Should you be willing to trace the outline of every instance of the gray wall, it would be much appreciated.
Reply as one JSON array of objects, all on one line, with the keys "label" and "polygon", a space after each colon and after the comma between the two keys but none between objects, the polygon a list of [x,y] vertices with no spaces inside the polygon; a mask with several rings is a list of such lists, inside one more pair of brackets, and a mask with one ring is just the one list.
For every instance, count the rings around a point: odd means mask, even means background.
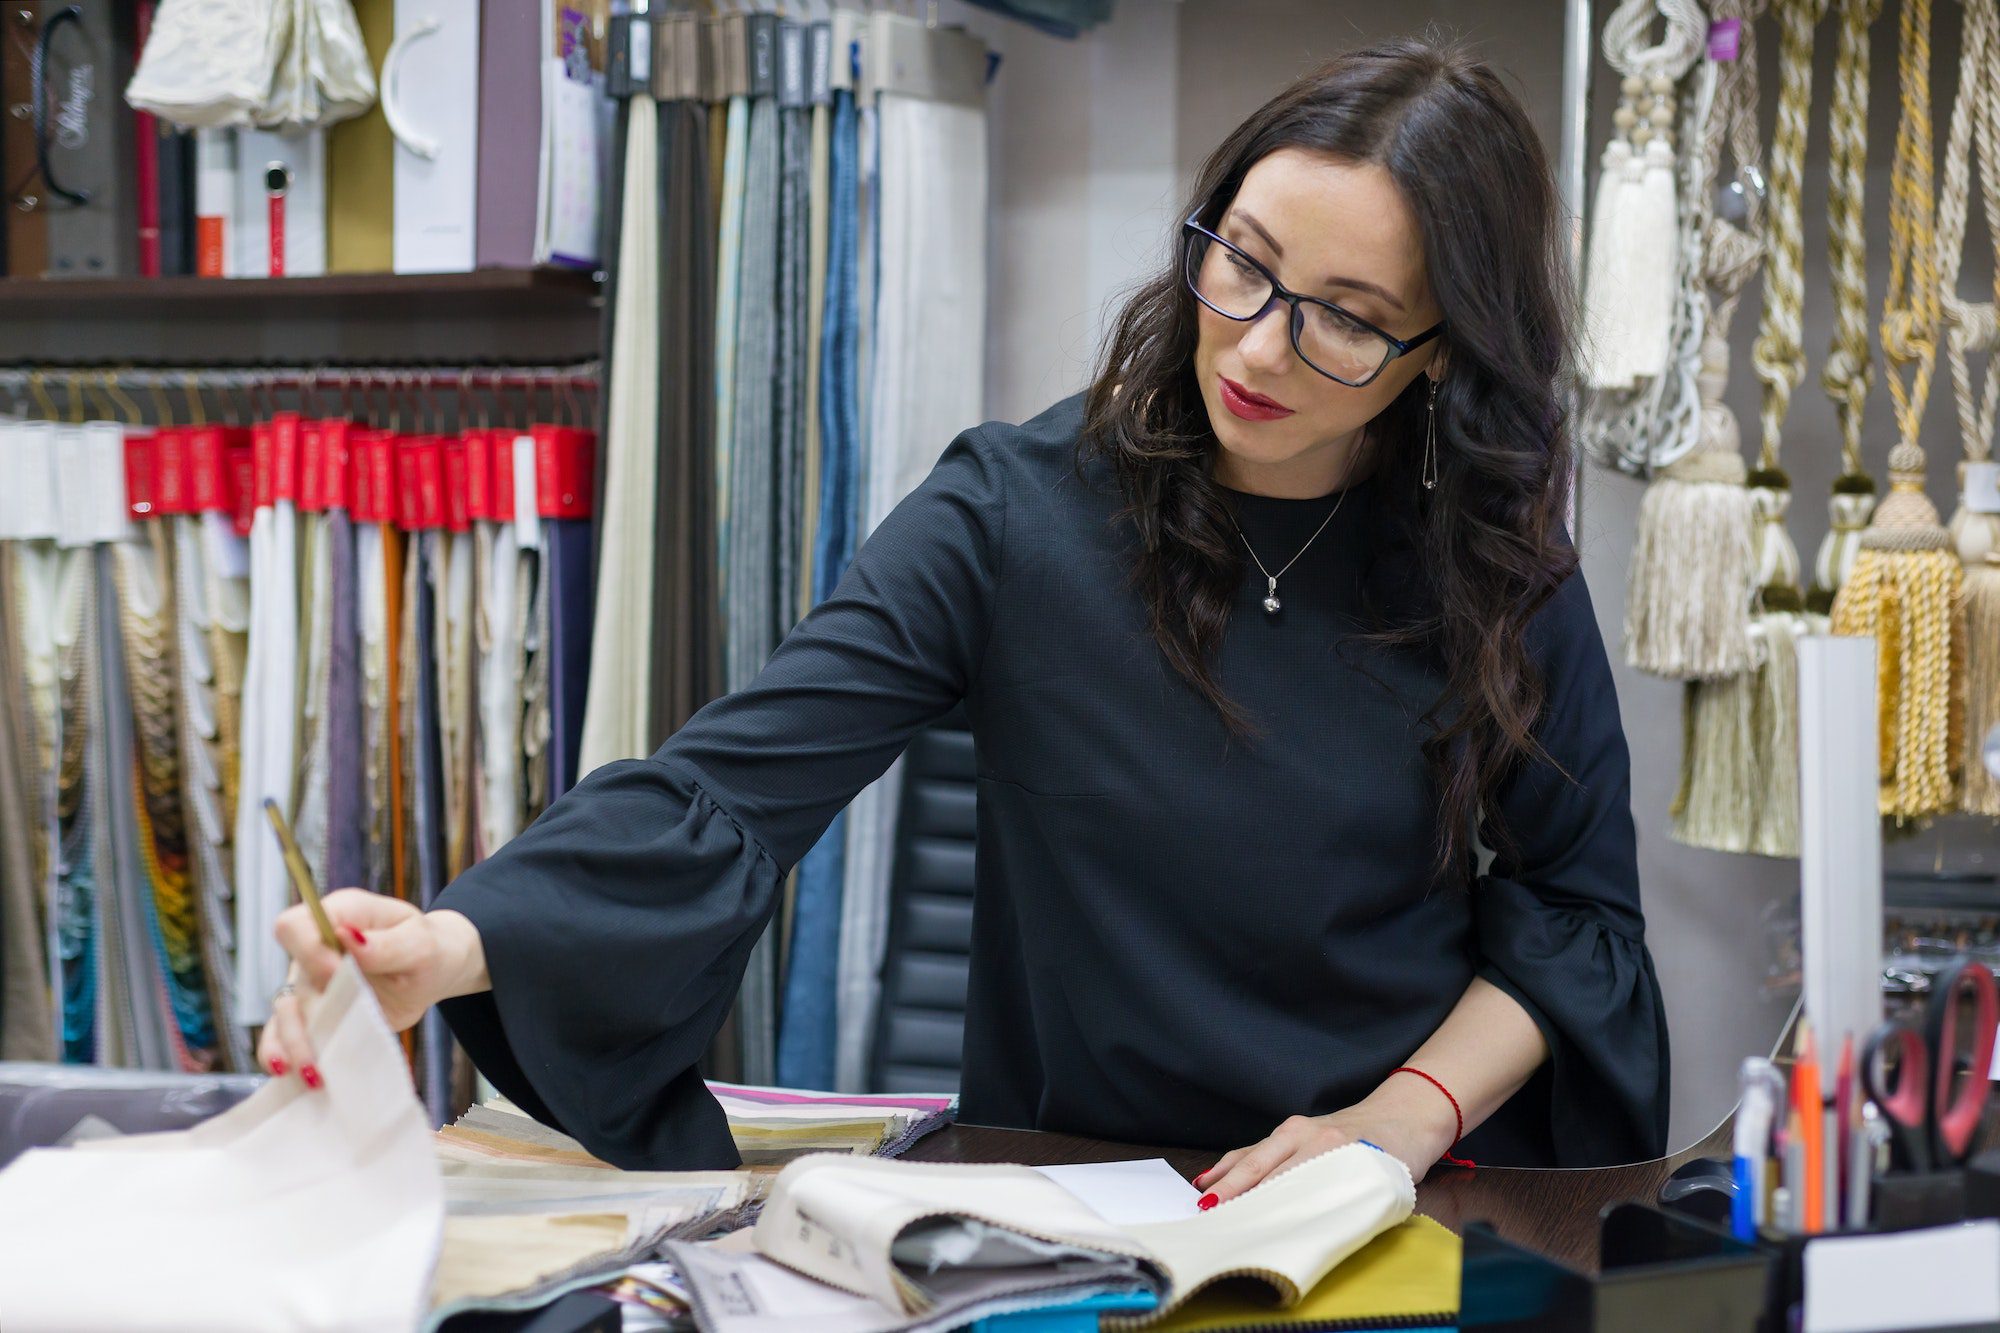
[{"label": "gray wall", "polygon": [[[1063,44],[951,4],[948,17],[977,29],[1006,53],[994,98],[994,246],[988,414],[1020,419],[1084,382],[1107,296],[1153,263],[1197,163],[1233,125],[1290,78],[1346,46],[1435,24],[1476,44],[1516,89],[1553,151],[1560,123],[1562,7],[1556,0],[1183,0],[1121,0],[1115,22],[1083,42]],[[1591,470],[1584,479],[1583,565],[1614,660],[1634,766],[1634,805],[1650,937],[1666,994],[1675,1053],[1672,1141],[1694,1140],[1729,1109],[1737,1060],[1772,1045],[1795,992],[1795,980],[1766,978],[1776,953],[1769,936],[1796,912],[1797,863],[1690,850],[1668,839],[1666,809],[1678,777],[1679,687],[1628,671],[1618,659],[1627,564],[1641,489],[1634,480]],[[1839,464],[1835,419],[1817,379],[1832,329],[1825,249],[1826,99],[1833,39],[1823,28],[1805,184],[1807,378],[1793,398],[1783,458],[1797,488],[1790,529],[1808,565],[1826,528],[1825,495]],[[1868,196],[1872,309],[1878,309],[1887,273],[1887,174],[1896,125],[1894,4],[1876,25]],[[1991,826],[1954,820],[1955,827],[1893,840],[1886,855],[1890,866],[1976,865],[1993,854]],[[1931,453],[1932,496],[1948,510],[1959,443],[1942,361],[1923,439]],[[1749,361],[1759,298],[1752,288],[1732,330],[1737,366],[1728,397],[1755,452],[1759,388]],[[1933,83],[1940,154],[1956,79],[1958,7],[1938,12]],[[1879,478],[1895,430],[1879,367],[1865,434],[1868,462]],[[1759,27],[1766,136],[1776,111],[1776,38],[1770,22]],[[1616,77],[1598,59],[1591,171],[1616,99]],[[1961,289],[1974,292],[1992,271],[1985,231],[1975,219]],[[1104,184],[1108,165],[1119,166],[1117,189]]]}]

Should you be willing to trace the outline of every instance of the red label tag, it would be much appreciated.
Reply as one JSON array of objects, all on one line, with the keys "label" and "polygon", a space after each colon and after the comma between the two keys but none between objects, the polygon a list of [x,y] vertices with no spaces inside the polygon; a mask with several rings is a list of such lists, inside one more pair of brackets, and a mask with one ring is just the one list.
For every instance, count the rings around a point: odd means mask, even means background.
[{"label": "red label tag", "polygon": [[369,482],[371,493],[371,521],[384,524],[396,523],[399,516],[397,500],[399,492],[399,439],[392,431],[380,430],[374,432],[367,449]]},{"label": "red label tag", "polygon": [[[248,537],[253,523],[255,504],[255,473],[253,444],[231,444],[226,448],[224,465],[227,477],[224,494],[237,536]],[[231,431],[230,435],[242,435],[244,431]]]},{"label": "red label tag", "polygon": [[251,428],[253,468],[252,479],[252,502],[255,507],[268,507],[274,500],[274,461],[275,439],[269,422],[259,422]]},{"label": "red label tag", "polygon": [[355,428],[349,435],[348,505],[353,519],[357,524],[381,522],[376,513],[370,463],[373,439],[379,432],[369,429]]},{"label": "red label tag", "polygon": [[591,516],[595,444],[594,432],[567,426],[536,425],[532,431],[535,444],[538,511],[541,517],[564,519],[587,518]]},{"label": "red label tag", "polygon": [[229,468],[230,433],[218,424],[189,428],[187,435],[188,465],[191,512],[230,512],[234,509]]},{"label": "red label tag", "polygon": [[474,520],[492,519],[492,456],[490,444],[491,431],[469,430],[462,433],[465,474],[465,507],[468,518]]},{"label": "red label tag", "polygon": [[396,482],[395,523],[406,530],[416,530],[420,525],[420,506],[418,496],[418,465],[417,450],[420,444],[419,437],[398,437],[395,442]]},{"label": "red label tag", "polygon": [[515,432],[502,430],[491,432],[489,436],[491,489],[489,516],[496,521],[512,523],[516,516],[515,493]]},{"label": "red label tag", "polygon": [[190,463],[187,428],[161,427],[154,435],[155,460],[155,512],[165,516],[192,513]]},{"label": "red label tag", "polygon": [[324,440],[321,421],[313,420],[299,422],[297,433],[299,443],[298,506],[302,512],[321,512],[325,509],[324,486]]},{"label": "red label tag", "polygon": [[347,510],[350,506],[350,459],[353,431],[350,423],[343,419],[326,419],[317,423],[322,441],[320,493],[324,506],[330,510]]},{"label": "red label tag", "polygon": [[157,451],[155,437],[151,435],[126,435],[124,439],[124,458],[125,486],[128,510],[133,519],[151,517],[155,512]]},{"label": "red label tag", "polygon": [[443,525],[451,532],[469,531],[468,492],[468,443],[464,438],[446,437],[440,441],[443,478]]},{"label": "red label tag", "polygon": [[443,527],[444,520],[442,440],[435,436],[420,437],[416,451],[418,526],[423,529],[433,530]]},{"label": "red label tag", "polygon": [[273,501],[297,501],[299,492],[300,442],[301,417],[296,412],[281,412],[274,415],[270,425],[273,441]]}]

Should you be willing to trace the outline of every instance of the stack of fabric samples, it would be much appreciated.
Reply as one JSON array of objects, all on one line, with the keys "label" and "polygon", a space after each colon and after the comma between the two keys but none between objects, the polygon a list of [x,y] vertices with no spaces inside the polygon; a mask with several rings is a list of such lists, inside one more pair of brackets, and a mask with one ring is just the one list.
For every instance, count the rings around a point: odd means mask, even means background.
[{"label": "stack of fabric samples", "polygon": [[[808,1153],[829,1152],[855,1156],[896,1157],[923,1136],[952,1122],[957,1098],[947,1095],[909,1096],[843,1095],[713,1083],[708,1084],[728,1117],[733,1137],[746,1167],[774,1168]],[[497,1161],[531,1162],[557,1166],[611,1169],[574,1139],[539,1123],[503,1098],[470,1107],[457,1121],[436,1131],[437,1150],[445,1160],[464,1162]]]},{"label": "stack of fabric samples", "polygon": [[538,1308],[567,1290],[611,1281],[671,1240],[696,1239],[745,1223],[763,1188],[757,1176],[735,1172],[627,1172],[549,1161],[465,1161],[441,1142],[438,1154],[444,1181],[445,1215],[442,1247],[432,1283],[428,1328],[467,1310],[522,1310]]}]

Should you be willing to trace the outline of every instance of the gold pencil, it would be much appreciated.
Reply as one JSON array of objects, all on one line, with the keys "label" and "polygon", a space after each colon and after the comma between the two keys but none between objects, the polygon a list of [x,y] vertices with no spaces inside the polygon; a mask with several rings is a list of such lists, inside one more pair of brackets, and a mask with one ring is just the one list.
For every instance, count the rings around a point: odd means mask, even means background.
[{"label": "gold pencil", "polygon": [[310,870],[285,819],[274,800],[266,798],[262,804],[281,847],[285,862],[300,896],[313,916],[322,939],[328,948],[338,953],[344,953],[344,948],[324,908]]}]

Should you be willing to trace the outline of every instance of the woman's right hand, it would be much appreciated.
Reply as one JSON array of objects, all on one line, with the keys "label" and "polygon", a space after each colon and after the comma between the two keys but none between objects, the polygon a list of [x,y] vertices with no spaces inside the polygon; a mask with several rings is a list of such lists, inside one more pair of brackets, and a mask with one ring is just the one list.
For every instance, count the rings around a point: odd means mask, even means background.
[{"label": "woman's right hand", "polygon": [[[437,1001],[489,988],[481,944],[476,927],[462,914],[447,910],[427,912],[392,896],[351,888],[326,894],[322,903],[346,951],[369,982],[392,1031],[408,1029]],[[276,921],[275,936],[292,959],[291,991],[274,999],[271,1021],[265,1025],[258,1045],[258,1061],[273,1075],[297,1072],[310,1088],[322,1086],[305,1023],[306,1002],[330,982],[342,955],[326,945],[308,908],[301,904],[286,909]]]}]

